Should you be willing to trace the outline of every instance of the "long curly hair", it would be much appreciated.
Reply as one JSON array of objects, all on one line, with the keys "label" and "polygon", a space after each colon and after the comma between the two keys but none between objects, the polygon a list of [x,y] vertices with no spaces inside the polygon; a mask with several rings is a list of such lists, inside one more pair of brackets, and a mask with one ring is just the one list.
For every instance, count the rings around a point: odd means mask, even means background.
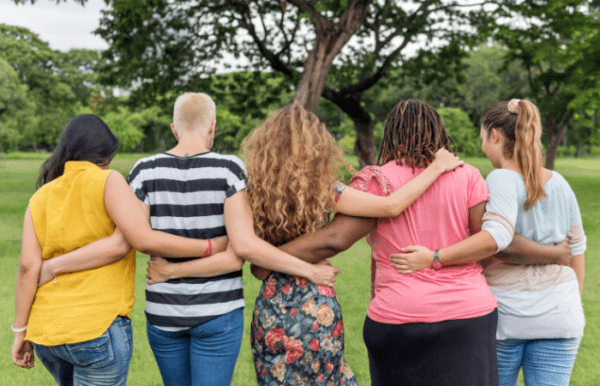
[{"label": "long curly hair", "polygon": [[254,216],[255,230],[260,237],[274,245],[281,245],[307,232],[314,232],[332,210],[335,183],[342,166],[349,170],[353,168],[343,160],[343,152],[332,136],[314,114],[307,111],[299,105],[295,104],[279,110],[272,115],[260,126],[244,139],[241,148],[241,155],[245,160],[248,172],[247,193]]},{"label": "long curly hair", "polygon": [[423,168],[433,161],[436,151],[443,147],[450,151],[450,142],[454,145],[454,141],[449,137],[444,124],[438,112],[427,103],[416,100],[406,100],[399,102],[395,108],[388,114],[385,125],[380,154],[378,160],[378,165],[383,165],[393,160],[399,165],[405,164],[412,167],[414,173],[415,167]]}]

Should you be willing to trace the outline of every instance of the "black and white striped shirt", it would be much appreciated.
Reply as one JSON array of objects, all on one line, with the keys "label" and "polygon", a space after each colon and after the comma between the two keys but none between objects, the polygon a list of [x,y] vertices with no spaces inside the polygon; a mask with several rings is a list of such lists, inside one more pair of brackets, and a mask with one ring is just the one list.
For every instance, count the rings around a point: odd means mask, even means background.
[{"label": "black and white striped shirt", "polygon": [[[165,153],[161,153],[141,159],[134,165],[127,180],[137,197],[150,207],[151,225],[153,229],[180,236],[201,239],[207,239],[226,235],[223,213],[224,200],[246,187],[246,171],[243,162],[234,156],[208,152],[184,158]],[[241,271],[214,277],[202,278],[181,278],[146,286],[146,315],[149,323],[160,329],[174,331],[193,327],[244,306],[242,275]],[[170,261],[184,261],[199,258],[171,259],[165,256]],[[205,251],[199,251],[200,256]]]}]

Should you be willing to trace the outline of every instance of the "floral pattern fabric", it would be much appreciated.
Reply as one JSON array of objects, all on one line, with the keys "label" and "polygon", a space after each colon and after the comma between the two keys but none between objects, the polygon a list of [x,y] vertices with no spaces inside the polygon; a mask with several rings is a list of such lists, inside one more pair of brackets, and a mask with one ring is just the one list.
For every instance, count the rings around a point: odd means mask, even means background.
[{"label": "floral pattern fabric", "polygon": [[340,306],[333,288],[314,285],[305,279],[273,272],[264,282],[257,298],[251,329],[251,344],[258,384],[262,386],[298,385],[351,386],[359,385],[344,357],[343,323]]}]

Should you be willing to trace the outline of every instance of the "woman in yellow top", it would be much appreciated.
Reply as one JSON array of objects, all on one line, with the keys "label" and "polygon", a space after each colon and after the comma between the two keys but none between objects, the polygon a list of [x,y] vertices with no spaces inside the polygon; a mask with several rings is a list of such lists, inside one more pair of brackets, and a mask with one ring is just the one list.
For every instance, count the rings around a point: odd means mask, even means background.
[{"label": "woman in yellow top", "polygon": [[[88,114],[75,117],[66,125],[54,153],[43,165],[38,183],[44,184],[31,199],[25,215],[20,263],[16,286],[15,305],[16,320],[12,327],[15,337],[11,353],[14,364],[29,369],[34,365],[33,349],[59,385],[95,384],[125,385],[132,351],[130,313],[134,300],[134,287],[135,253],[128,244],[145,253],[178,257],[210,255],[210,241],[179,237],[152,230],[137,198],[120,173],[107,170],[120,142],[100,118]],[[106,266],[97,261],[90,261],[86,270],[64,274],[37,288],[42,262],[60,255],[81,253],[89,243],[110,242],[116,225],[127,241],[116,245],[106,254],[127,255],[119,260],[103,256]],[[242,262],[231,251],[201,259],[211,261],[224,273],[240,269]],[[322,284],[331,285],[336,272],[332,267],[321,266],[319,272]]]}]

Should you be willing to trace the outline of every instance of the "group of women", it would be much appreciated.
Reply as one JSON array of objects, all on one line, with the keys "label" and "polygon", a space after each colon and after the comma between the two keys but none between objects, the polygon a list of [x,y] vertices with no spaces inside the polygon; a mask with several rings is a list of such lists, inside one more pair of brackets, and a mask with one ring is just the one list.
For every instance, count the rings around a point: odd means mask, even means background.
[{"label": "group of women", "polygon": [[438,113],[429,104],[412,100],[400,101],[387,117],[377,166],[361,169],[346,186],[336,181],[341,168],[348,167],[332,136],[315,116],[296,104],[277,111],[244,140],[241,151],[245,161],[209,152],[214,136],[214,104],[205,94],[184,94],[175,104],[173,131],[179,142],[173,150],[137,162],[127,181],[107,168],[118,147],[118,141],[98,116],[80,115],[68,123],[51,158],[42,166],[41,187],[32,198],[25,216],[22,251],[16,287],[13,362],[23,368],[33,367],[33,350],[59,384],[125,384],[132,350],[129,315],[133,302],[134,254],[131,247],[155,256],[149,261],[146,310],[149,340],[165,385],[229,385],[243,334],[241,268],[244,260],[252,262],[252,273],[263,281],[251,323],[251,346],[258,385],[353,385],[358,384],[344,355],[343,318],[333,285],[338,271],[326,260],[365,236],[372,249],[371,296],[363,331],[368,353],[372,385],[515,385],[522,367],[526,385],[568,385],[585,322],[581,302],[586,242],[575,195],[562,176],[541,166],[541,125],[538,109],[526,99],[501,102],[483,114],[481,130],[482,149],[495,168],[484,181],[478,170],[448,152],[452,142]]}]

